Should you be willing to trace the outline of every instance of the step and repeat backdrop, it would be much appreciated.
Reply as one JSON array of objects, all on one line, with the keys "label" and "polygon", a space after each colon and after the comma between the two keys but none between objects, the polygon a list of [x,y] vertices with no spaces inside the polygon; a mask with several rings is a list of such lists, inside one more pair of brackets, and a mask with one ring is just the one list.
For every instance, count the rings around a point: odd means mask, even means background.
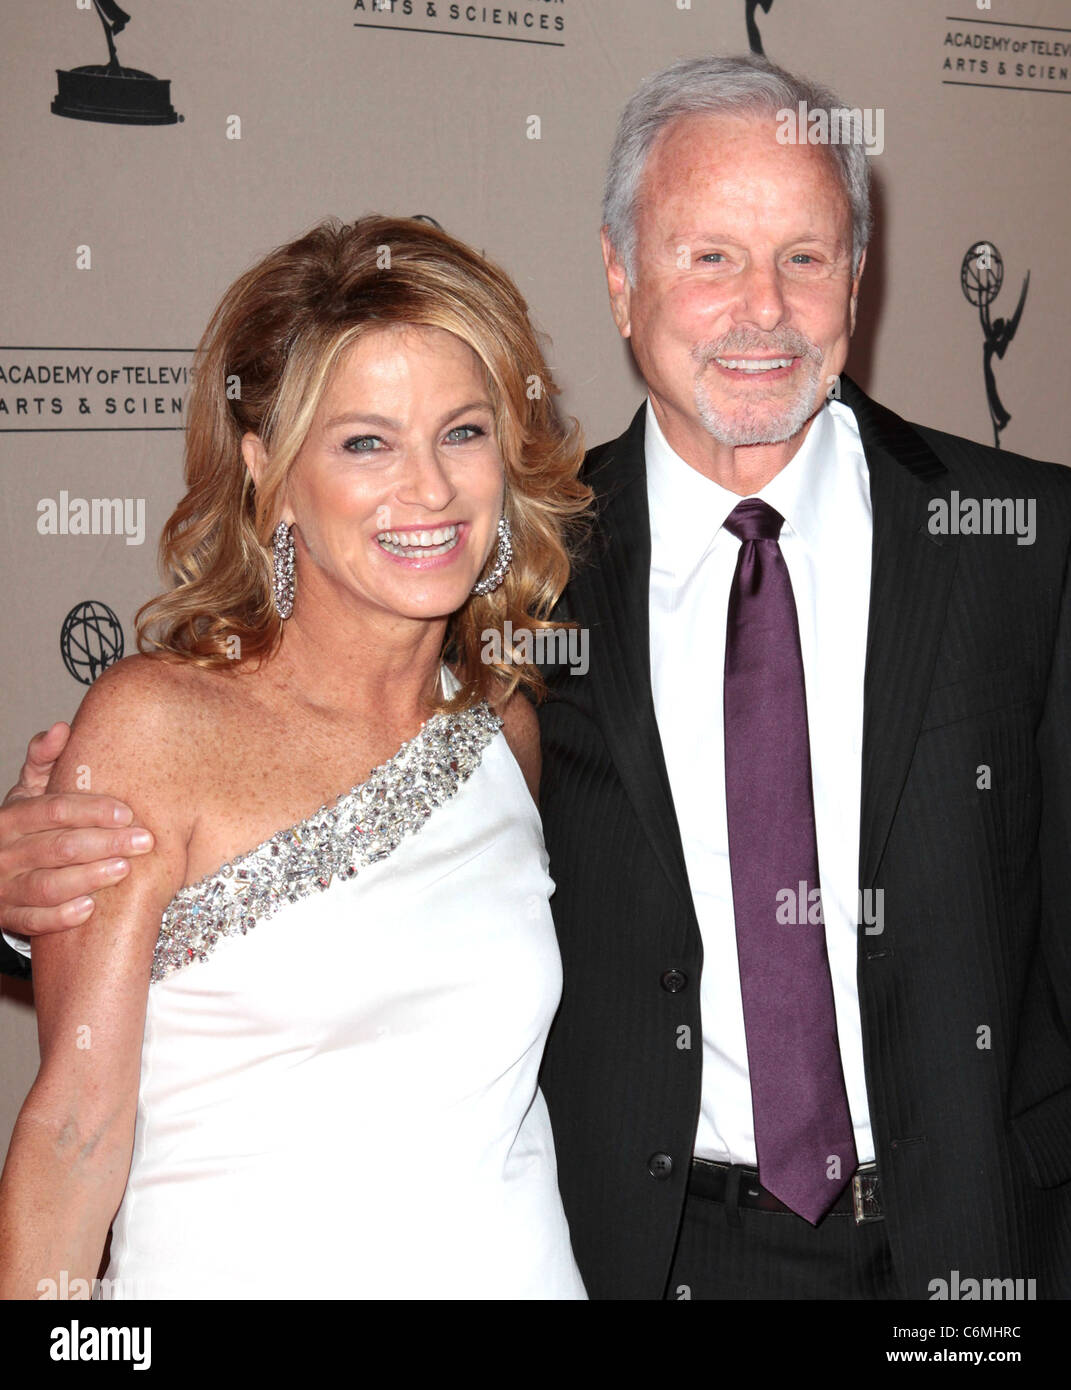
[{"label": "step and repeat backdrop", "polygon": [[[608,314],[598,243],[600,191],[616,117],[640,78],[677,57],[755,51],[834,86],[850,106],[865,108],[877,217],[849,370],[872,395],[909,418],[1032,456],[1068,462],[1071,410],[1067,362],[1071,13],[1066,0],[515,0],[214,0],[49,0],[0,13],[2,184],[0,207],[0,475],[3,484],[0,661],[4,690],[0,785],[14,782],[28,736],[58,718],[69,719],[98,672],[133,648],[133,613],[157,588],[157,535],[180,495],[183,416],[191,353],[220,294],[257,257],[330,213],[348,219],[369,211],[429,217],[504,265],[525,291],[571,412],[594,444],[623,430],[643,392]],[[37,1063],[30,984],[5,975],[0,996],[0,1145],[6,1140]],[[0,968],[18,969],[6,946]]]}]

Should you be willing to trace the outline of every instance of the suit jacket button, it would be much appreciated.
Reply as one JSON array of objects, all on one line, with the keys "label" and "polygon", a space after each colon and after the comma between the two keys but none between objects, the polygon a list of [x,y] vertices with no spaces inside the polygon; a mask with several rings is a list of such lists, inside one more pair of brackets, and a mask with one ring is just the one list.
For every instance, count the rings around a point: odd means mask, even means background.
[{"label": "suit jacket button", "polygon": [[673,1163],[671,1156],[665,1153],[657,1152],[650,1156],[648,1163],[648,1168],[651,1175],[658,1179],[664,1179],[669,1177],[672,1171]]},{"label": "suit jacket button", "polygon": [[661,976],[661,985],[668,993],[676,993],[681,991],[686,987],[688,978],[686,974],[676,968],[672,968],[664,972]]}]

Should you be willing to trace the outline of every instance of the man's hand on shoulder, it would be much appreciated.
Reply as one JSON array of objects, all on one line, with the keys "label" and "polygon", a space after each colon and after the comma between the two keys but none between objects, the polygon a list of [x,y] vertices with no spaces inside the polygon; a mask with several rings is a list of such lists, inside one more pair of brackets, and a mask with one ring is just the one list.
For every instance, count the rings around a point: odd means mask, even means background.
[{"label": "man's hand on shoulder", "polygon": [[134,824],[130,807],[112,797],[85,790],[47,792],[49,780],[70,739],[70,726],[60,722],[31,739],[18,782],[7,794],[0,809],[0,925],[8,931],[29,937],[65,930],[84,923],[94,911],[93,894],[124,879],[130,871],[130,858],[151,851],[154,838],[145,828]]}]

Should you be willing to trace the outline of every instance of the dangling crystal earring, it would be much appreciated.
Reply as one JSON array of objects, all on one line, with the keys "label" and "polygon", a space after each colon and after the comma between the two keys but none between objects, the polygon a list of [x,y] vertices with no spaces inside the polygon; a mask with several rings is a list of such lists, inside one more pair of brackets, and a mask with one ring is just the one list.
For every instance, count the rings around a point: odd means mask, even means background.
[{"label": "dangling crystal earring", "polygon": [[511,528],[507,517],[503,515],[498,524],[498,546],[494,566],[488,575],[474,586],[470,593],[475,596],[482,596],[490,593],[501,585],[512,561],[513,554]]},{"label": "dangling crystal earring", "polygon": [[291,527],[281,520],[273,534],[272,548],[273,552],[273,591],[275,606],[280,618],[284,620],[290,617],[293,609],[294,591],[294,545],[291,534]]}]

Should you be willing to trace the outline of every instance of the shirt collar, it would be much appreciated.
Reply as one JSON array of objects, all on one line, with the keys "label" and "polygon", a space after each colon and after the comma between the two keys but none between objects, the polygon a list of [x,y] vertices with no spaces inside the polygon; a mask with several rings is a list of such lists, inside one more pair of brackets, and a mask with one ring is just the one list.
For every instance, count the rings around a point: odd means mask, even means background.
[{"label": "shirt collar", "polygon": [[[742,498],[692,468],[668,445],[648,397],[645,430],[645,453],[653,564],[683,577],[691,573],[722,535],[733,544],[737,543],[722,526]],[[773,507],[785,518],[785,529],[799,536],[808,548],[817,548],[821,542],[823,517],[830,516],[836,482],[837,424],[829,401],[818,411],[801,445],[791,461],[755,495]],[[850,410],[844,412],[855,424]]]}]

